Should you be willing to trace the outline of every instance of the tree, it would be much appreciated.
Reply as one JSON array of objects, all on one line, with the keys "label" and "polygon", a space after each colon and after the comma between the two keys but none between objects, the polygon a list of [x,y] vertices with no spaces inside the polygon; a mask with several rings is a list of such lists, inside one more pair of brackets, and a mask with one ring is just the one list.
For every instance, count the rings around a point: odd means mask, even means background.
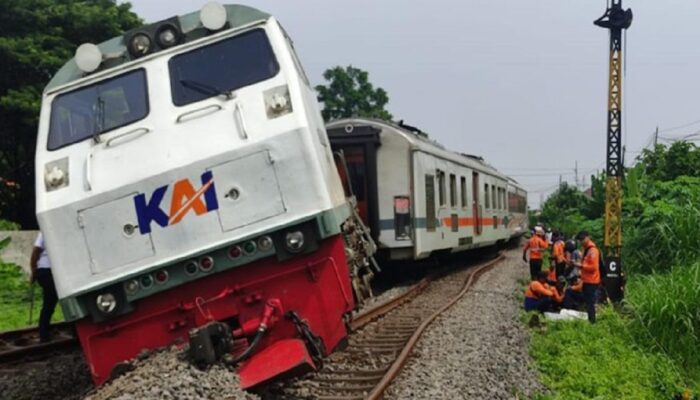
[{"label": "tree", "polygon": [[662,144],[656,145],[654,149],[644,149],[641,156],[640,163],[644,166],[646,174],[657,180],[669,181],[681,176],[700,176],[700,149],[693,142],[677,141],[668,146]]},{"label": "tree", "polygon": [[130,3],[117,4],[116,0],[0,0],[0,217],[17,221],[25,228],[36,227],[34,200],[34,155],[41,96],[44,87],[59,68],[72,57],[77,46],[85,42],[99,43],[140,25],[142,21],[132,12]]},{"label": "tree", "polygon": [[351,117],[369,117],[390,120],[394,117],[384,108],[388,102],[389,98],[385,90],[379,87],[375,89],[368,79],[368,72],[351,66],[344,68],[337,66],[325,71],[323,75],[324,79],[329,82],[328,86],[321,85],[315,86],[318,93],[318,100],[324,104],[324,108],[322,112],[323,118],[327,121],[335,119]]}]

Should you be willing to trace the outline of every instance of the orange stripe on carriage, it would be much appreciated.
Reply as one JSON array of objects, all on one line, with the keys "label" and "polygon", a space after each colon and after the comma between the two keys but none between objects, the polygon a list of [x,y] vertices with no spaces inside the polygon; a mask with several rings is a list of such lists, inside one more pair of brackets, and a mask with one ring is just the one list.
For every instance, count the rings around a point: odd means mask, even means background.
[{"label": "orange stripe on carriage", "polygon": [[[463,218],[457,218],[458,223],[458,227],[475,226],[475,218],[465,217]],[[480,219],[482,226],[492,226],[494,223],[494,218],[482,218]],[[448,217],[447,218],[443,218],[442,222],[443,226],[452,227],[452,218]],[[495,218],[497,224],[503,223],[503,219]]]}]

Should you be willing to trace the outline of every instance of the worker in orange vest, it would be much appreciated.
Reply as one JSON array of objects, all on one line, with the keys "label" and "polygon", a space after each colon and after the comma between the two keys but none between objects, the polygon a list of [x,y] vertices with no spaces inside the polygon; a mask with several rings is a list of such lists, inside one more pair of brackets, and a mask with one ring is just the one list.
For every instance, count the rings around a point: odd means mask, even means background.
[{"label": "worker in orange vest", "polygon": [[576,266],[580,268],[581,278],[583,285],[583,295],[588,315],[588,321],[594,324],[596,320],[595,307],[596,299],[598,290],[601,280],[599,268],[600,262],[600,252],[593,241],[591,240],[590,235],[586,230],[579,232],[576,238],[581,244],[584,249],[583,260]]},{"label": "worker in orange vest", "polygon": [[544,237],[545,233],[543,228],[539,226],[535,226],[535,234],[527,241],[523,251],[523,261],[528,262],[527,253],[529,249],[529,260],[531,280],[535,281],[537,278],[542,266],[544,251],[548,248],[548,244]]},{"label": "worker in orange vest", "polygon": [[565,243],[562,236],[560,235],[558,231],[555,231],[553,241],[551,258],[554,265],[557,279],[565,275],[566,263],[565,250],[564,252]]},{"label": "worker in orange vest", "polygon": [[550,311],[555,300],[555,291],[546,283],[547,279],[547,273],[544,271],[539,271],[536,278],[528,286],[525,293],[524,307],[525,311],[530,311],[537,310],[541,312]]}]

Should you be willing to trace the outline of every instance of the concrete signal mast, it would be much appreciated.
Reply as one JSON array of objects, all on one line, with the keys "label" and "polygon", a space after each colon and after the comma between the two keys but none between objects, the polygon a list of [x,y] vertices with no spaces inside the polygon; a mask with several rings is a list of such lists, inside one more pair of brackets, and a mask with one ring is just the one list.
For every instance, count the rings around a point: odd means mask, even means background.
[{"label": "concrete signal mast", "polygon": [[[606,277],[617,276],[621,282],[621,274],[622,218],[622,179],[624,171],[622,148],[622,78],[623,48],[622,31],[628,29],[632,23],[633,15],[631,9],[623,10],[622,5],[622,0],[610,0],[607,10],[603,16],[594,21],[594,25],[610,30],[609,87],[607,133],[606,168],[607,178],[606,182],[604,228],[604,245],[606,249]],[[610,292],[615,290],[608,290],[610,296],[614,301],[617,296]],[[623,295],[620,290],[619,299]]]}]

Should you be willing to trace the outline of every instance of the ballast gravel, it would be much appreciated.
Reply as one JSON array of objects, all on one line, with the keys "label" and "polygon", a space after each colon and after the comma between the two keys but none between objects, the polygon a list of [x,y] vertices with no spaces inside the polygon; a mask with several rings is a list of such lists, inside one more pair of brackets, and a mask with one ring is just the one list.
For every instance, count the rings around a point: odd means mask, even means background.
[{"label": "ballast gravel", "polygon": [[385,399],[516,399],[529,398],[546,390],[538,381],[538,375],[528,354],[529,335],[519,318],[521,310],[520,293],[522,287],[519,281],[526,280],[528,275],[527,268],[518,257],[518,250],[507,252],[505,260],[482,276],[462,299],[434,321],[422,336],[410,359],[388,390]]},{"label": "ballast gravel", "polygon": [[102,386],[84,398],[87,400],[203,400],[207,399],[252,400],[259,398],[240,389],[238,376],[234,371],[222,365],[212,365],[206,370],[200,370],[188,362],[184,356],[186,351],[173,346],[137,358],[133,362],[133,370]]},{"label": "ballast gravel", "polygon": [[28,361],[11,365],[7,364],[0,365],[0,399],[27,400],[33,399],[50,400],[77,400],[83,397],[93,386],[88,368],[83,359],[82,352],[78,351],[60,352],[38,361]]}]

